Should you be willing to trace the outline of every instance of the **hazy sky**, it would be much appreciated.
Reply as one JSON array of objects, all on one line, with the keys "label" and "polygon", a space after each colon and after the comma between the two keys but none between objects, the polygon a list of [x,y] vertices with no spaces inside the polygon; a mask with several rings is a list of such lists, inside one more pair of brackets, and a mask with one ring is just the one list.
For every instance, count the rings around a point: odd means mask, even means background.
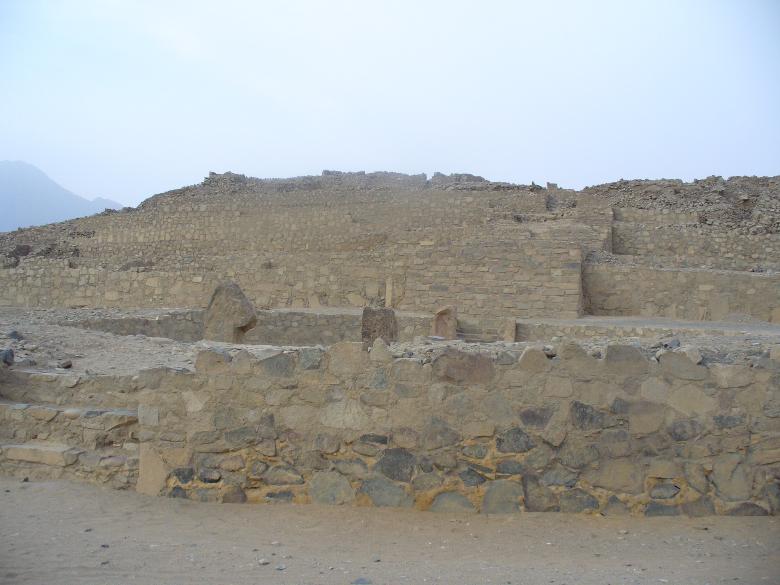
[{"label": "hazy sky", "polygon": [[571,188],[619,179],[780,174],[780,0],[562,1],[280,1],[0,0],[0,158],[33,162],[66,188],[87,197],[104,196],[132,205],[155,193],[200,181],[208,172],[230,170],[260,177],[318,174],[322,169],[469,172],[497,180],[555,182]]}]

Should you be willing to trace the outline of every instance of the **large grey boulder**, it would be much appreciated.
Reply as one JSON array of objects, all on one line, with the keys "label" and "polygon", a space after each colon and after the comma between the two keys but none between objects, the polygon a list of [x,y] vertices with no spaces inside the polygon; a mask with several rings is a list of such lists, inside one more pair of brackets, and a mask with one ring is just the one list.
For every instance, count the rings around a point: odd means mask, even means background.
[{"label": "large grey boulder", "polygon": [[256,325],[257,317],[255,309],[252,303],[237,284],[232,282],[224,282],[217,287],[212,296],[205,314],[204,333],[204,339],[232,343],[242,343],[245,333],[250,330]]}]

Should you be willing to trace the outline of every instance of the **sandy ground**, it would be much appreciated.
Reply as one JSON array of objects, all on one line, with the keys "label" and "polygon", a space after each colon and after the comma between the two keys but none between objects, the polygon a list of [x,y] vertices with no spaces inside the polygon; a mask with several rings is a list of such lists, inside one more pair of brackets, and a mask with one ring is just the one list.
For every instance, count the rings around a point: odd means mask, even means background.
[{"label": "sandy ground", "polygon": [[[17,359],[32,358],[36,363],[32,366],[20,365],[23,369],[48,371],[54,370],[58,362],[69,360],[72,364],[70,370],[75,374],[133,374],[142,369],[166,366],[176,368],[192,369],[194,354],[193,344],[174,341],[169,339],[138,336],[120,336],[109,333],[59,325],[60,321],[68,316],[85,315],[84,311],[56,309],[23,309],[0,307],[0,349],[7,346],[14,349]],[[10,331],[18,331],[24,339],[17,341],[9,340],[7,336]]]},{"label": "sandy ground", "polygon": [[146,496],[61,481],[23,483],[18,480],[0,479],[0,583],[17,584],[252,584],[488,584],[631,584],[780,583],[780,518],[612,518],[546,513],[487,517],[385,509],[322,507],[318,506],[205,504]]}]

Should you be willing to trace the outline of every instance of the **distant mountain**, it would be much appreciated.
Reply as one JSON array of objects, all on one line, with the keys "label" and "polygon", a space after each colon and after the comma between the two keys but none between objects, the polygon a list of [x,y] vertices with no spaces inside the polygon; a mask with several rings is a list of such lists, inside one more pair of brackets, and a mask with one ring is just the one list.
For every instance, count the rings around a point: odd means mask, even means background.
[{"label": "distant mountain", "polygon": [[102,198],[91,201],[66,190],[51,179],[37,167],[21,161],[0,161],[0,232],[11,231],[17,228],[50,223],[94,214],[103,211],[107,208],[122,209],[122,205],[114,201]]}]

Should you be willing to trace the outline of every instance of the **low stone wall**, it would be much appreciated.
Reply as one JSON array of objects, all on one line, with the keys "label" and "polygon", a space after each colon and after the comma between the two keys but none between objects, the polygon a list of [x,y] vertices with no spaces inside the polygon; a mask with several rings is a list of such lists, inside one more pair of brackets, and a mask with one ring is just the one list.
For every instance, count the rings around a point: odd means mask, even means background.
[{"label": "low stone wall", "polygon": [[[360,341],[362,313],[361,309],[342,309],[334,310],[322,309],[317,311],[309,310],[257,310],[257,325],[247,332],[243,341],[247,344],[292,346],[311,345],[328,345],[342,341]],[[67,325],[103,331],[120,335],[145,335],[151,337],[165,337],[181,341],[195,342],[203,339],[203,310],[174,311],[153,317],[142,317],[98,318],[74,322],[68,321]],[[409,341],[418,336],[426,336],[430,334],[432,315],[396,312],[396,318],[398,323],[399,341]]]},{"label": "low stone wall", "polygon": [[745,315],[759,320],[776,323],[780,322],[780,274],[686,269],[661,269],[632,265],[610,264],[584,264],[583,269],[583,293],[587,314],[597,315],[652,316],[690,320],[722,320],[731,315]]},{"label": "low stone wall", "polygon": [[132,489],[136,486],[139,465],[135,410],[122,408],[83,408],[4,401],[0,402],[0,472],[35,479],[67,478],[106,485],[115,489]]},{"label": "low stone wall", "polygon": [[[291,310],[270,310],[257,312],[258,318],[257,325],[246,334],[245,342],[249,344],[293,345],[329,345],[343,341],[361,341],[362,310],[337,310],[299,311]],[[432,315],[396,312],[396,319],[398,323],[399,341],[409,341],[418,336],[430,335]]]},{"label": "low stone wall", "polygon": [[382,350],[370,356],[360,343],[340,343],[323,352],[311,348],[256,356],[208,351],[198,356],[196,374],[167,373],[156,387],[138,393],[141,448],[140,490],[205,501],[285,501],[415,507],[443,511],[596,511],[653,515],[775,513],[780,507],[777,478],[780,471],[780,374],[776,369],[720,364],[698,365],[682,352],[663,354],[658,362],[630,346],[609,346],[603,359],[592,358],[577,345],[566,345],[554,359],[535,348],[486,354],[443,349],[422,356],[394,359]]},{"label": "low stone wall", "polygon": [[93,330],[103,331],[119,335],[144,335],[150,337],[163,337],[182,341],[193,342],[203,339],[203,311],[198,309],[193,311],[174,311],[154,317],[140,317],[128,316],[116,318],[105,317],[88,319],[80,321],[69,321],[63,324]]},{"label": "low stone wall", "polygon": [[[203,501],[240,502],[307,502],[409,507],[446,512],[592,511],[651,515],[777,514],[780,509],[780,363],[767,358],[757,367],[718,363],[698,364],[694,354],[678,351],[651,358],[634,346],[611,345],[598,360],[571,343],[558,349],[558,356],[524,344],[484,347],[481,353],[436,344],[423,354],[397,358],[380,345],[369,354],[361,343],[343,342],[327,349],[201,351],[194,372],[158,369],[131,376],[78,379],[71,376],[15,373],[0,392],[9,399],[102,400],[132,411],[116,426],[116,411],[99,415],[107,419],[92,425],[93,411],[17,404],[0,409],[4,442],[0,456],[0,472],[41,476],[54,465],[57,476],[81,478],[120,487],[136,484],[137,491]],[[43,461],[34,441],[25,453],[22,441],[44,439],[81,443],[81,447],[58,451],[55,461]],[[123,455],[105,452],[106,442],[123,449]],[[113,428],[131,431],[120,436],[109,436]]]}]

